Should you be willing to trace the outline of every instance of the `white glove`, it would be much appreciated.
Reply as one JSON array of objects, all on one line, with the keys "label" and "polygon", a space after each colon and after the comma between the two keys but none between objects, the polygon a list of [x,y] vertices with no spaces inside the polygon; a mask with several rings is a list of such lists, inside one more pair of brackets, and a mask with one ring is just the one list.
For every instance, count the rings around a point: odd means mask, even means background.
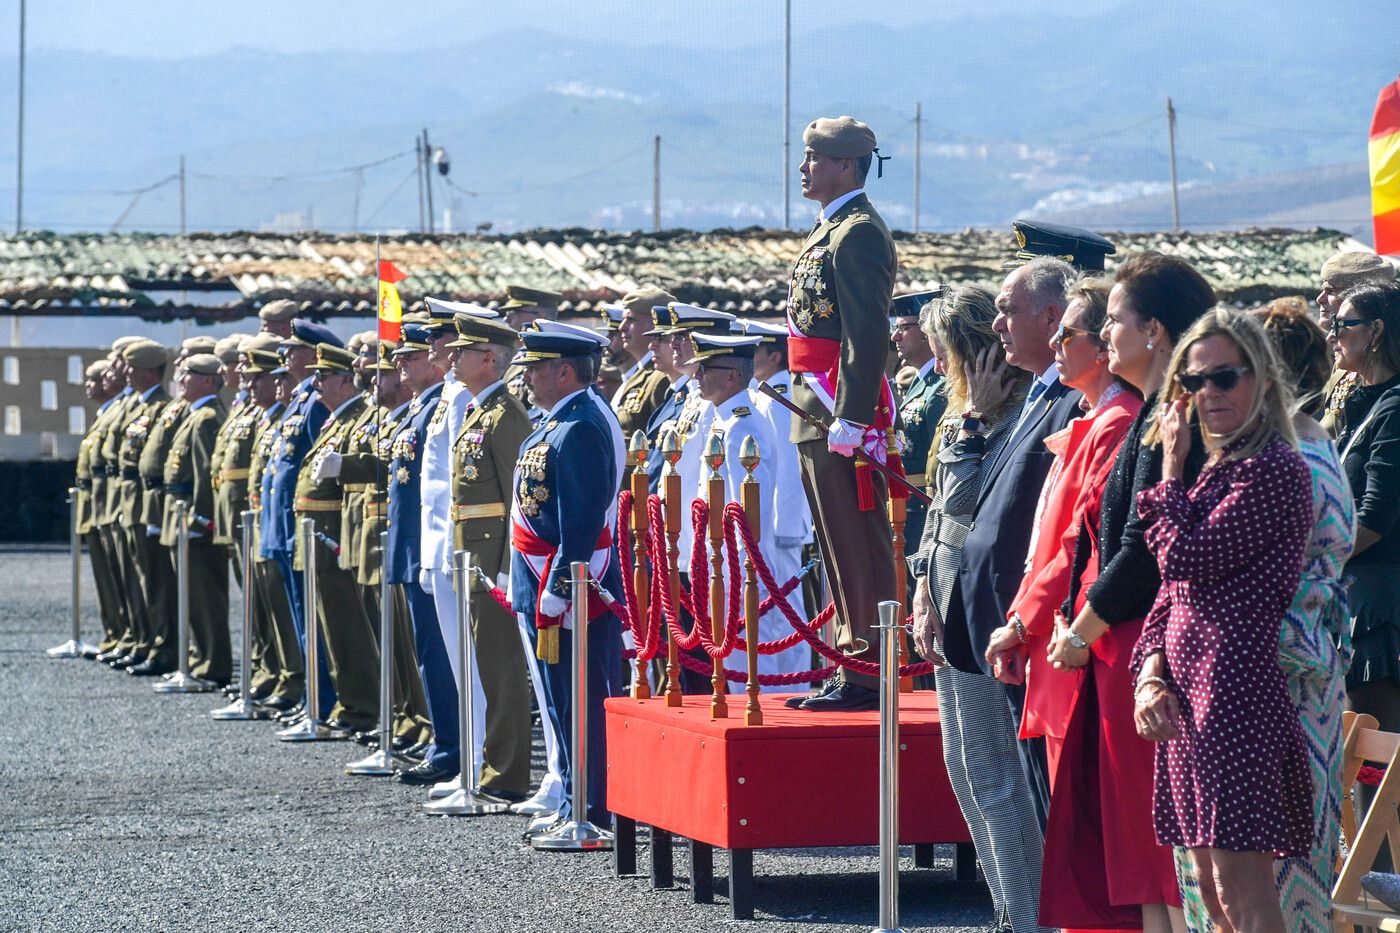
[{"label": "white glove", "polygon": [[864,428],[841,419],[837,419],[831,424],[828,435],[828,447],[829,451],[848,457],[853,456],[855,450],[863,445]]},{"label": "white glove", "polygon": [[779,549],[797,549],[801,547],[803,542],[800,537],[792,537],[776,536],[775,540],[776,544]]},{"label": "white glove", "polygon": [[509,576],[504,573],[498,573],[495,580],[496,586],[499,589],[504,593],[508,593],[509,589]]},{"label": "white glove", "polygon": [[427,594],[432,595],[431,578],[431,572],[425,568],[420,568],[418,576],[418,583],[421,589]]},{"label": "white glove", "polygon": [[561,616],[569,609],[569,601],[552,593],[547,593],[540,598],[539,611],[542,616],[549,617],[556,617]]},{"label": "white glove", "polygon": [[320,481],[336,478],[340,475],[343,459],[341,455],[333,451],[328,451],[321,456],[313,474],[313,480]]}]

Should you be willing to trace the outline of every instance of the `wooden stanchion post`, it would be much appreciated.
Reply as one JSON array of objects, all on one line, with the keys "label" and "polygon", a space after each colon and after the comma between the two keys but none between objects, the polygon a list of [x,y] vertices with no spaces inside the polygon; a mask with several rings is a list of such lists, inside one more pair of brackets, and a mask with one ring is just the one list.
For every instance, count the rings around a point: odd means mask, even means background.
[{"label": "wooden stanchion post", "polygon": [[[710,603],[713,640],[718,644],[722,639],[727,626],[727,617],[723,571],[723,511],[726,501],[724,478],[720,471],[725,462],[724,439],[717,433],[712,433],[708,439],[705,451],[706,462],[710,468],[707,491],[708,509],[708,534],[711,548]],[[726,685],[723,658],[712,658],[712,674],[711,719],[727,718]]]},{"label": "wooden stanchion post", "polygon": [[[634,628],[640,638],[645,639],[645,633],[649,625],[649,572],[647,563],[648,517],[647,505],[649,492],[646,468],[647,446],[644,432],[638,429],[632,436],[629,449],[629,457],[633,469],[629,476],[632,495],[631,525],[634,555],[632,571],[639,619],[633,620]],[[639,657],[634,660],[634,678],[630,695],[635,699],[648,699],[652,697],[647,673],[647,662]]]},{"label": "wooden stanchion post", "polygon": [[[907,518],[907,499],[897,497],[891,494],[888,498],[888,511],[891,524],[896,588],[896,600],[900,606],[900,620],[907,618],[909,610],[907,595],[907,565],[905,559],[906,544],[904,534]],[[898,655],[900,665],[908,664],[909,650],[906,632],[902,628],[898,635]],[[895,433],[891,430],[887,435],[887,453],[890,460],[899,453]],[[913,677],[902,677],[899,681],[899,690],[904,693],[913,692]]]},{"label": "wooden stanchion post", "polygon": [[[668,429],[663,434],[661,440],[662,455],[668,464],[663,475],[664,497],[664,517],[670,573],[667,583],[672,603],[679,610],[680,579],[678,541],[680,531],[681,501],[680,478],[677,465],[682,453],[676,433]],[[665,693],[667,707],[678,707],[682,705],[682,695],[680,681],[679,647],[667,624],[667,681]]]},{"label": "wooden stanchion post", "polygon": [[[762,725],[763,717],[758,698],[760,690],[758,668],[758,646],[760,639],[759,612],[759,592],[753,554],[746,547],[745,554],[744,604],[747,672],[745,724],[750,725]],[[761,490],[753,472],[760,463],[760,453],[756,442],[751,436],[746,438],[741,446],[740,461],[747,473],[742,485],[742,499],[746,519],[754,546],[759,544],[761,533]]]}]

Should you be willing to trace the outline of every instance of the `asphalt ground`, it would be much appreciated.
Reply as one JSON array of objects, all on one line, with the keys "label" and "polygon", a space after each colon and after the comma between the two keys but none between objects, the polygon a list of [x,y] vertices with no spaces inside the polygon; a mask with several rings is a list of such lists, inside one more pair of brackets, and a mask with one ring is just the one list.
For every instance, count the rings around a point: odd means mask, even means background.
[{"label": "asphalt ground", "polygon": [[[67,550],[0,548],[0,930],[385,930],[694,931],[726,928],[763,933],[782,931],[868,931],[877,925],[877,856],[875,848],[776,850],[755,852],[755,921],[732,922],[725,892],[726,858],[716,852],[716,903],[692,903],[685,849],[676,844],[676,888],[654,891],[646,877],[615,877],[610,853],[537,853],[519,841],[525,818],[503,815],[458,820],[422,814],[423,793],[388,778],[347,778],[341,768],[365,751],[352,743],[284,744],[274,740],[272,723],[214,722],[207,713],[224,702],[218,695],[156,696],[144,681],[87,660],[49,660],[42,651],[68,637],[69,560]],[[909,848],[902,859],[900,924],[907,930],[970,931],[989,928],[991,904],[981,882],[954,880],[951,847],[939,847],[934,870],[915,870]],[[98,632],[93,584],[85,566],[83,631],[90,638]],[[242,619],[236,586],[230,622]],[[643,841],[638,867],[650,864]]]}]

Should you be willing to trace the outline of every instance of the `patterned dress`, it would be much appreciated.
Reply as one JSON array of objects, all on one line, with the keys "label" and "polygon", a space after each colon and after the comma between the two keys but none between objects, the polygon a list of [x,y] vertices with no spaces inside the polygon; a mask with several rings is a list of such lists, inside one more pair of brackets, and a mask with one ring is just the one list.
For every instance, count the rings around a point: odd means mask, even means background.
[{"label": "patterned dress", "polygon": [[1253,456],[1210,463],[1189,492],[1179,480],[1164,481],[1138,495],[1139,512],[1153,523],[1145,539],[1160,567],[1163,585],[1135,652],[1134,670],[1150,651],[1163,650],[1181,709],[1179,738],[1157,744],[1154,781],[1154,827],[1162,845],[1273,852],[1280,856],[1307,855],[1314,839],[1313,798],[1307,744],[1278,659],[1278,631],[1299,587],[1306,546],[1314,524],[1310,470],[1298,452],[1276,437]]},{"label": "patterned dress", "polygon": [[[1280,859],[1274,863],[1282,910],[1289,933],[1326,933],[1331,930],[1330,892],[1335,875],[1343,792],[1336,764],[1342,749],[1341,714],[1345,697],[1344,676],[1350,662],[1348,612],[1341,572],[1355,539],[1354,504],[1335,448],[1329,440],[1303,440],[1299,448],[1311,471],[1315,523],[1307,548],[1299,590],[1285,615],[1280,641],[1280,662],[1308,744],[1314,796],[1314,844],[1309,856]],[[1184,848],[1174,850],[1188,928],[1194,933],[1209,933],[1214,929],[1199,894],[1199,885],[1194,866]]]}]

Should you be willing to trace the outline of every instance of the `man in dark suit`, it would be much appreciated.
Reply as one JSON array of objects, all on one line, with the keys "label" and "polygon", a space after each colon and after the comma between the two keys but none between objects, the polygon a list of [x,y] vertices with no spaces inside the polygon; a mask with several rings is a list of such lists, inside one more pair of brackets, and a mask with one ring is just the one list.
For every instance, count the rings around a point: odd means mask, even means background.
[{"label": "man in dark suit", "polygon": [[[948,772],[983,863],[996,907],[1014,930],[1037,930],[1043,827],[1048,798],[1043,743],[1017,741],[1025,688],[996,681],[983,657],[992,632],[1002,624],[1023,576],[1038,498],[1053,459],[1043,441],[1079,415],[1080,394],[1059,382],[1049,341],[1064,311],[1066,288],[1077,277],[1073,266],[1046,255],[1010,272],[996,300],[998,312],[993,325],[1004,346],[1008,363],[1035,376],[1021,409],[1007,415],[1016,419],[1003,445],[991,445],[985,454],[973,524],[963,546],[959,587],[954,591],[943,626],[943,655],[952,667],[938,676]],[[915,635],[918,646],[928,645],[931,619],[926,578],[920,581],[915,600]],[[963,429],[976,434],[981,413],[967,412]]]}]

